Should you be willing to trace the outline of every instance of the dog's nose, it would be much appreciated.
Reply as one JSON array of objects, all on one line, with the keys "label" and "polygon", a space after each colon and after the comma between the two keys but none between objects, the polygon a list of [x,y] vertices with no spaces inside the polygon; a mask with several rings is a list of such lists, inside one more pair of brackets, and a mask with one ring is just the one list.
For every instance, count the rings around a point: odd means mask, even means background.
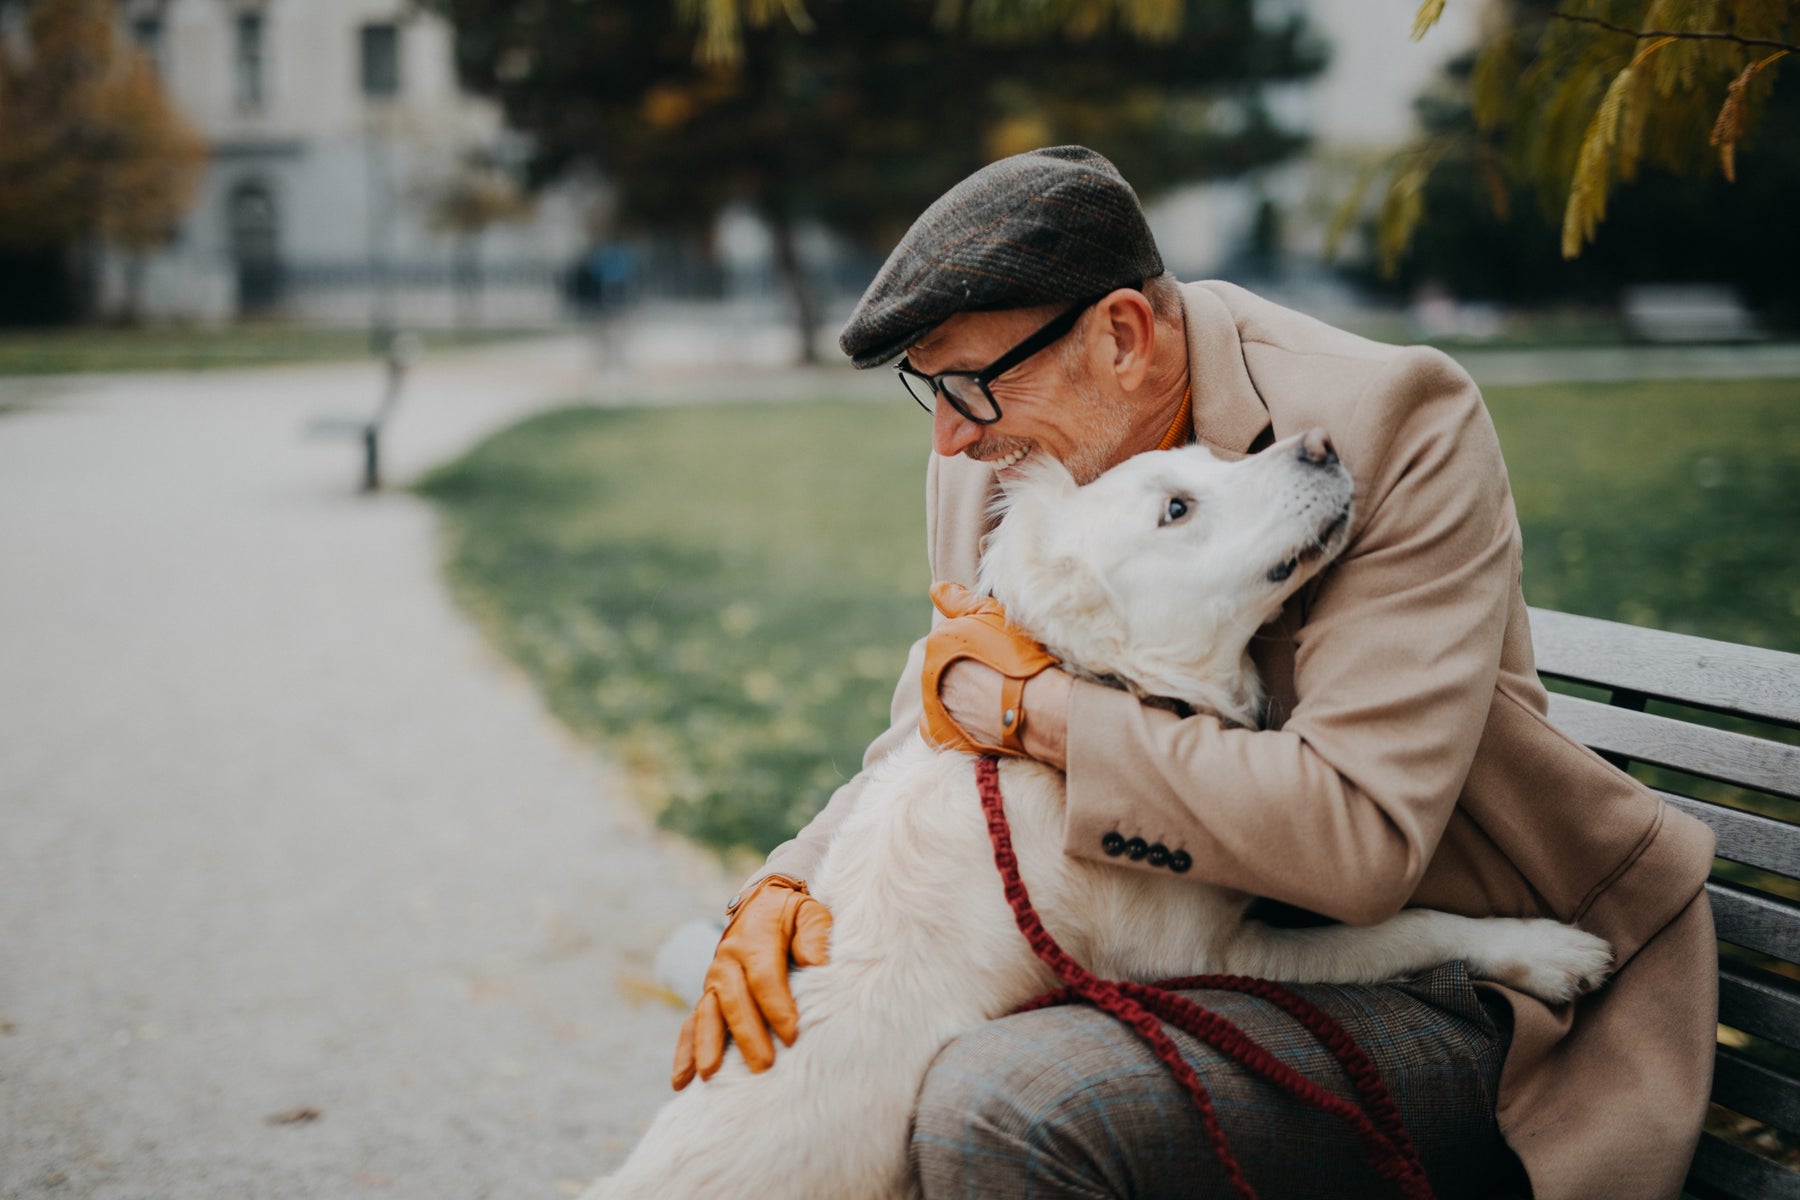
[{"label": "dog's nose", "polygon": [[1327,466],[1337,463],[1337,458],[1328,434],[1323,428],[1315,427],[1306,432],[1302,437],[1297,457],[1307,463],[1319,466]]}]

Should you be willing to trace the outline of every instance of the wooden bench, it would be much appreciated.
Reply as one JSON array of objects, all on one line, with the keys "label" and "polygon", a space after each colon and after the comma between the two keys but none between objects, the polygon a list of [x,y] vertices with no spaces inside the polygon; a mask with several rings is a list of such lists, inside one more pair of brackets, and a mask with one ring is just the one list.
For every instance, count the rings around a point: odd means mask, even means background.
[{"label": "wooden bench", "polygon": [[369,417],[327,416],[314,417],[306,424],[305,431],[308,437],[350,437],[360,442],[363,450],[362,491],[372,493],[381,489],[380,450],[380,435],[397,408],[406,372],[420,357],[421,341],[418,335],[410,331],[398,331],[386,335],[384,357],[386,368],[385,386],[377,407]]},{"label": "wooden bench", "polygon": [[1649,784],[1670,803],[1706,822],[1717,834],[1717,860],[1708,886],[1720,944],[1720,1034],[1712,1098],[1715,1106],[1686,1183],[1687,1194],[1704,1199],[1800,1197],[1800,1155],[1800,743],[1800,656],[1536,609],[1530,614],[1539,671],[1551,686],[1581,685],[1552,697],[1551,717],[1559,727]]}]

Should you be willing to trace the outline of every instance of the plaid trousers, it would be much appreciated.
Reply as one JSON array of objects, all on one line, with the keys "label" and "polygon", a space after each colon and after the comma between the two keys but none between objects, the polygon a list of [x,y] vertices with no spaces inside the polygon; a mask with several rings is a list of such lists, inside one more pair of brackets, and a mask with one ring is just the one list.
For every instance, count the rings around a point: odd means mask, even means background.
[{"label": "plaid trousers", "polygon": [[[1236,1196],[1216,1162],[1190,1097],[1130,1028],[1083,1004],[1005,1017],[948,1044],[929,1068],[917,1105],[909,1153],[927,1200],[1023,1198],[1195,1198]],[[1528,1196],[1522,1172],[1495,1127],[1495,1104],[1510,1028],[1504,1001],[1481,1001],[1462,963],[1450,963],[1408,981],[1372,986],[1296,985],[1293,989],[1338,1019],[1374,1061],[1396,1102],[1438,1197]],[[1371,1168],[1354,1133],[1339,1120],[1306,1106],[1191,1036],[1169,1031],[1208,1089],[1234,1155],[1261,1199],[1393,1196]],[[1235,1023],[1271,1053],[1329,1090],[1356,1103],[1356,1094],[1338,1062],[1299,1023],[1264,1000],[1232,992],[1196,991],[1183,994]]]}]

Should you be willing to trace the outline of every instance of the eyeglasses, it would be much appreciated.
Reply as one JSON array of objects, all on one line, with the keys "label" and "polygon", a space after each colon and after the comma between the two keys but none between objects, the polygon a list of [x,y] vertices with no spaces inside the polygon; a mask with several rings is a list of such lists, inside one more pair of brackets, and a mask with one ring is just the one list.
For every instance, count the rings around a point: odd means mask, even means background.
[{"label": "eyeglasses", "polygon": [[894,366],[901,381],[914,400],[928,413],[935,413],[936,397],[941,394],[961,416],[976,424],[987,425],[1000,420],[1001,410],[988,385],[998,377],[1064,336],[1072,329],[1082,314],[1101,298],[1097,297],[1077,304],[1056,317],[984,368],[975,372],[954,371],[931,375],[918,371],[904,358]]}]

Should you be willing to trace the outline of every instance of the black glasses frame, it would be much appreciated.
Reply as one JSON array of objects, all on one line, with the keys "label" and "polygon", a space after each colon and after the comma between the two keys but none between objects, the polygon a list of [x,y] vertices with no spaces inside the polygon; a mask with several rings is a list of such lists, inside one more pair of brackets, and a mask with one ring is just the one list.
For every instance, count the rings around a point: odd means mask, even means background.
[{"label": "black glasses frame", "polygon": [[[935,413],[934,402],[937,396],[942,395],[962,417],[978,425],[989,425],[1001,420],[1001,408],[988,385],[1001,375],[1055,342],[1070,332],[1082,314],[1104,296],[1078,303],[1057,316],[980,371],[949,371],[930,376],[916,369],[904,357],[894,366],[908,393],[926,413]],[[993,416],[983,417],[971,412],[963,400],[945,386],[945,380],[966,380],[979,388],[993,412]],[[929,390],[923,398],[911,380],[917,380]]]}]

